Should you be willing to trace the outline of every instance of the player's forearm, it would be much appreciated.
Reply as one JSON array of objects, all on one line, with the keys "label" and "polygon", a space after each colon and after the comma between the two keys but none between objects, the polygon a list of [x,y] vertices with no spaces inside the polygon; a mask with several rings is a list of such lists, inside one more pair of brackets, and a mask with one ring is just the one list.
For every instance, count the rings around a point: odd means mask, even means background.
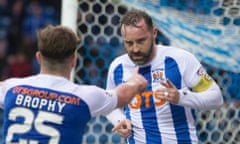
[{"label": "player's forearm", "polygon": [[122,107],[126,105],[134,98],[137,93],[141,93],[142,92],[146,89],[148,82],[142,75],[138,74],[138,68],[137,66],[134,70],[132,77],[125,83],[121,84],[116,87],[116,93],[118,97],[118,100],[117,107]]},{"label": "player's forearm", "polygon": [[118,102],[117,107],[119,107],[117,108],[122,107],[129,103],[135,96],[139,91],[140,93],[140,89],[141,89],[139,84],[135,83],[130,83],[128,82],[120,85],[116,88],[116,92],[118,96]]},{"label": "player's forearm", "polygon": [[178,104],[184,106],[190,107],[194,109],[205,110],[215,109],[219,107],[223,104],[223,98],[220,90],[218,86],[214,83],[213,84],[208,90],[201,92],[194,92],[187,90],[179,90],[180,94],[180,99]]}]

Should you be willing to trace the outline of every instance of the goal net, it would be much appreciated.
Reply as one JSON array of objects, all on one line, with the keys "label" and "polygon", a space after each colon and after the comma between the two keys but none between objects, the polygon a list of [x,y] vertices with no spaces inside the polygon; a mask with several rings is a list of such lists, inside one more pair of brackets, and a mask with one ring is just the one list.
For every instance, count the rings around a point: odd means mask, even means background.
[{"label": "goal net", "polygon": [[[215,143],[223,144],[228,143],[235,144],[240,143],[240,89],[239,85],[240,81],[240,41],[240,0],[86,0],[78,0],[77,31],[81,36],[82,40],[78,50],[79,58],[77,66],[74,72],[74,81],[83,84],[94,84],[105,88],[107,72],[110,62],[117,56],[125,52],[121,42],[119,30],[119,21],[124,14],[131,8],[137,8],[146,10],[153,18],[155,24],[159,30],[159,34],[157,38],[158,42],[164,45],[171,45],[183,48],[195,54],[201,61],[206,68],[208,72],[217,82],[220,86],[224,97],[225,103],[220,109],[202,112],[197,112],[197,124],[198,135],[200,139],[200,143],[208,144]],[[91,120],[86,129],[83,141],[84,144],[124,144],[125,140],[121,138],[115,133],[111,132],[112,126],[104,116],[99,116]]]}]

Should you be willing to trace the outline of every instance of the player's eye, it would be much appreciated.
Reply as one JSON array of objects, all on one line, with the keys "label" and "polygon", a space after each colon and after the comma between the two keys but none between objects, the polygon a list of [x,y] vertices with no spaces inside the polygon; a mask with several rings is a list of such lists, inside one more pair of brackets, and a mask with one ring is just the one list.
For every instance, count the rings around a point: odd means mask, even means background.
[{"label": "player's eye", "polygon": [[146,41],[146,38],[142,38],[138,40],[137,39],[137,43],[142,44]]},{"label": "player's eye", "polygon": [[127,41],[125,41],[125,44],[128,46],[132,46],[133,44],[133,42]]}]

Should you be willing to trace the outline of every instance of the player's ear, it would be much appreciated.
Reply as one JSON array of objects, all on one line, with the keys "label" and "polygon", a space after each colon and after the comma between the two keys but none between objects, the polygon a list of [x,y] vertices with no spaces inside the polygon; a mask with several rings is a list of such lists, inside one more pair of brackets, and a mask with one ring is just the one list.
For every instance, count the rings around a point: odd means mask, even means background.
[{"label": "player's ear", "polygon": [[36,55],[37,62],[40,64],[41,64],[41,54],[38,50],[35,55]]},{"label": "player's ear", "polygon": [[77,60],[78,56],[76,51],[73,56],[72,62],[70,63],[72,63],[71,66],[74,67],[75,67],[77,63]]},{"label": "player's ear", "polygon": [[159,30],[155,27],[153,27],[153,35],[155,39],[156,39],[158,31]]}]

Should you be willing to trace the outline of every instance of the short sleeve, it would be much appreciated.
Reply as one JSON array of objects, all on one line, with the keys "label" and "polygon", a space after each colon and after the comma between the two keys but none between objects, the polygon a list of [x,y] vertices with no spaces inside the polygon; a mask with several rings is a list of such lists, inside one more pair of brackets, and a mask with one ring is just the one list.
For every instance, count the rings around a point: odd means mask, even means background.
[{"label": "short sleeve", "polygon": [[4,86],[4,82],[0,82],[0,108],[4,108],[4,104],[5,94]]},{"label": "short sleeve", "polygon": [[88,88],[88,92],[84,93],[88,95],[85,96],[85,100],[88,104],[90,111],[93,117],[94,116],[101,115],[105,115],[109,113],[115,109],[117,105],[117,96],[115,90],[105,90],[95,86],[92,86]]}]

